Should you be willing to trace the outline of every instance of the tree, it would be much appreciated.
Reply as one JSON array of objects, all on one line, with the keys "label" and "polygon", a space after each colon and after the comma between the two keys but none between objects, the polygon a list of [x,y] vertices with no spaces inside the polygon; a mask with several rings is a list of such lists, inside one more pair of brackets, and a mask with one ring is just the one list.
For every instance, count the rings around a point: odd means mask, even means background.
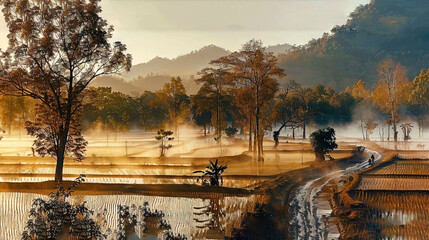
[{"label": "tree", "polygon": [[191,110],[192,118],[197,126],[202,126],[204,130],[204,136],[208,135],[207,134],[207,129],[212,121],[212,112],[209,110],[205,108],[204,98],[205,97],[199,94],[198,94],[191,96]]},{"label": "tree", "polygon": [[163,125],[161,124],[168,119],[168,113],[166,109],[161,106],[155,106],[150,103],[156,99],[156,94],[149,91],[145,91],[141,96],[136,99],[133,104],[134,112],[137,107],[137,115],[138,113],[137,119],[138,123],[146,129],[159,128]]},{"label": "tree", "polygon": [[93,123],[100,124],[100,122],[106,131],[107,139],[109,135],[109,131],[114,132],[115,140],[116,141],[118,131],[125,131],[129,129],[130,125],[130,119],[131,115],[135,110],[135,106],[133,106],[133,102],[131,97],[119,92],[112,92],[112,89],[109,87],[100,87],[95,90],[96,96],[93,106],[90,106],[89,111],[93,111],[92,113],[88,113],[98,120]]},{"label": "tree", "polygon": [[316,161],[324,161],[325,159],[325,155],[334,149],[335,149],[339,146],[336,143],[335,131],[333,128],[329,127],[328,128],[320,129],[314,132],[310,135],[310,141],[314,152],[316,157]]},{"label": "tree", "polygon": [[412,127],[411,123],[403,123],[405,124],[401,124],[400,126],[403,131],[404,139],[404,141],[407,141],[411,139],[410,134],[411,130],[412,132],[413,125]]},{"label": "tree", "polygon": [[214,164],[210,159],[210,165],[206,167],[206,171],[195,171],[192,173],[202,173],[201,177],[202,179],[202,185],[206,184],[206,182],[205,178],[208,177],[210,186],[222,186],[223,184],[223,179],[222,175],[225,170],[226,168],[227,170],[227,165],[220,165],[218,164],[218,160],[217,158]]},{"label": "tree", "polygon": [[237,128],[229,127],[225,129],[225,133],[226,133],[228,137],[232,138],[233,137],[237,134],[238,130]]},{"label": "tree", "polygon": [[188,104],[189,106],[189,98],[186,94],[185,88],[180,77],[172,77],[171,81],[165,84],[162,89],[156,92],[156,96],[155,100],[151,104],[153,107],[159,104],[164,105],[168,110],[170,118],[174,127],[175,134],[178,134],[178,126],[183,119],[187,117],[185,110],[189,109]]},{"label": "tree", "polygon": [[[257,160],[263,160],[263,135],[264,125],[268,125],[267,123],[271,117],[268,106],[274,101],[275,94],[278,90],[278,85],[277,78],[284,77],[285,75],[282,69],[277,66],[277,58],[271,53],[267,53],[261,41],[251,40],[243,45],[242,49],[238,52],[234,52],[227,56],[218,59],[229,68],[230,75],[239,91],[245,94],[236,94],[237,97],[245,95],[250,95],[250,97],[241,100],[248,103],[240,104],[236,105],[243,106],[243,110],[251,112],[249,123],[251,125],[253,117],[255,125],[255,138],[257,146]],[[237,99],[238,103],[240,100],[241,99]]]},{"label": "tree", "polygon": [[369,140],[369,136],[378,125],[375,121],[375,116],[376,116],[375,112],[371,103],[371,95],[370,91],[365,88],[365,82],[361,80],[357,81],[359,82],[354,83],[352,91],[352,95],[357,105],[355,116],[356,114],[360,120],[362,135],[363,140]]},{"label": "tree", "polygon": [[407,100],[408,104],[412,106],[414,111],[417,116],[419,135],[420,139],[423,135],[423,131],[425,115],[428,113],[429,107],[429,69],[426,70],[422,69],[419,75],[414,78],[410,85],[409,95]]},{"label": "tree", "polygon": [[372,96],[374,104],[379,107],[382,112],[389,113],[391,117],[390,121],[393,127],[394,141],[397,142],[398,133],[396,124],[399,122],[397,114],[398,107],[403,101],[403,93],[408,82],[406,75],[406,69],[400,64],[395,62],[391,59],[386,59],[380,63],[377,70],[379,78],[379,80],[373,93]]},{"label": "tree", "polygon": [[172,131],[164,131],[164,129],[160,129],[157,133],[158,135],[154,138],[161,142],[160,143],[159,148],[160,146],[160,157],[164,157],[166,153],[166,151],[172,147],[172,145],[167,142],[174,140],[174,139],[175,138],[170,136],[174,134],[173,133]]},{"label": "tree", "polygon": [[2,0],[5,19],[9,29],[9,45],[6,51],[2,53],[2,66],[0,75],[1,89],[4,94],[30,97],[39,100],[39,106],[35,109],[38,116],[49,114],[50,118],[40,117],[33,122],[27,124],[27,131],[37,138],[35,144],[47,145],[38,153],[48,153],[57,160],[55,176],[55,181],[62,181],[64,159],[66,155],[74,155],[75,159],[81,160],[81,156],[84,139],[80,134],[80,113],[85,102],[89,100],[87,87],[93,79],[101,75],[114,74],[131,68],[131,55],[125,54],[126,46],[116,41],[113,46],[109,42],[112,36],[113,27],[108,25],[106,20],[100,17],[101,9],[99,1],[81,0],[64,1],[60,0],[30,1],[16,1]]},{"label": "tree", "polygon": [[[198,97],[201,102],[198,105],[198,112],[201,113],[205,111],[211,111],[212,124],[215,128],[215,134],[217,138],[221,139],[222,131],[226,126],[226,114],[231,108],[233,100],[231,92],[232,83],[226,76],[228,72],[224,63],[219,60],[209,62],[213,67],[206,68],[199,72],[200,78],[196,79],[195,82],[203,84],[197,93]],[[220,141],[218,141],[219,145]]]},{"label": "tree", "polygon": [[333,89],[329,87],[325,87],[321,85],[317,85],[312,89],[307,90],[305,93],[305,97],[307,105],[307,116],[311,118],[312,122],[320,126],[325,126],[331,123],[338,123],[342,124],[347,123],[352,121],[352,110],[354,109],[355,101],[352,95],[348,92],[338,92]]},{"label": "tree", "polygon": [[273,132],[273,136],[275,143],[275,149],[278,145],[279,140],[278,140],[281,130],[286,127],[290,127],[293,129],[293,133],[298,126],[304,126],[304,122],[307,117],[307,105],[304,97],[301,93],[302,90],[298,83],[294,81],[290,81],[284,88],[282,92],[276,96],[276,101],[275,101],[273,114],[274,118],[274,123],[280,124],[280,128]]},{"label": "tree", "polygon": [[10,136],[15,128],[19,130],[19,134],[21,137],[21,131],[24,127],[25,122],[30,119],[31,109],[32,107],[34,110],[34,100],[28,97],[4,96],[0,97],[0,105],[1,119],[2,123],[6,126],[7,132]]}]

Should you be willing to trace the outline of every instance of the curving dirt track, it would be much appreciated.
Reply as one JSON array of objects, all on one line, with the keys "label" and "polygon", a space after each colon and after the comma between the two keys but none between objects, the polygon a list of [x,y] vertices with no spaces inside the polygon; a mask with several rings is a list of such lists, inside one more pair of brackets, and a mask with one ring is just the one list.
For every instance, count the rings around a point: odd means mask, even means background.
[{"label": "curving dirt track", "polygon": [[[335,227],[330,226],[329,217],[331,209],[326,209],[326,206],[329,206],[329,199],[323,199],[318,197],[324,187],[331,182],[337,182],[342,179],[366,168],[370,166],[364,157],[360,163],[356,163],[346,168],[331,172],[321,177],[316,178],[307,182],[303,185],[297,188],[293,195],[289,210],[290,214],[292,217],[289,230],[290,237],[294,239],[334,239],[339,237]],[[382,157],[380,153],[368,149],[366,156],[375,155],[375,162],[379,162]],[[324,209],[319,206],[325,206],[325,209]]]}]

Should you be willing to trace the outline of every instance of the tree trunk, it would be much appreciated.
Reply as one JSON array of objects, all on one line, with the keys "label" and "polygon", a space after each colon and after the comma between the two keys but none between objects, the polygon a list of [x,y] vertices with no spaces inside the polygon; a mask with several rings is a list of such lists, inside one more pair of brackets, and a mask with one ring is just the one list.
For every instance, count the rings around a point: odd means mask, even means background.
[{"label": "tree trunk", "polygon": [[303,139],[306,139],[306,124],[304,120],[303,123]]},{"label": "tree trunk", "polygon": [[392,120],[393,124],[394,138],[394,142],[396,143],[397,141],[398,133],[396,125],[396,118],[394,112],[394,110],[392,110]]},{"label": "tree trunk", "polygon": [[206,124],[204,122],[204,136],[208,135],[207,134],[206,129]]},{"label": "tree trunk", "polygon": [[292,136],[294,140],[295,138],[295,127],[292,127]]},{"label": "tree trunk", "polygon": [[250,118],[249,123],[249,142],[248,151],[252,151],[252,122]]},{"label": "tree trunk", "polygon": [[[255,127],[253,133],[254,137],[253,135],[253,152],[256,153],[257,151],[257,145],[258,139],[257,140],[258,133],[257,135],[257,131],[256,125]],[[256,120],[255,122],[255,126],[256,124]]]},{"label": "tree trunk", "polygon": [[273,138],[275,142],[274,148],[277,149],[279,142],[279,136],[281,131],[286,125],[287,124],[283,123],[280,128],[276,131],[273,132]]},{"label": "tree trunk", "polygon": [[[260,114],[257,114],[256,119],[255,117],[256,123],[256,131],[254,131],[258,134],[256,135],[257,141],[257,160],[259,161],[264,159],[262,159],[261,138],[261,134],[259,118],[258,115]],[[256,111],[258,112],[258,110]]]},{"label": "tree trunk", "polygon": [[12,128],[13,118],[13,102],[12,97],[9,97],[9,117],[8,121],[9,119],[8,126],[8,135],[11,135]]},{"label": "tree trunk", "polygon": [[390,126],[391,128],[390,124],[388,124],[388,128],[387,137],[387,141],[390,141]]},{"label": "tree trunk", "polygon": [[319,153],[317,152],[315,153],[316,159],[316,161],[320,162],[325,160],[325,157],[323,153]]},{"label": "tree trunk", "polygon": [[362,139],[365,140],[366,139],[364,130],[363,121],[361,118],[361,125]]},{"label": "tree trunk", "polygon": [[55,182],[60,181],[60,183],[63,179],[63,168],[65,156],[65,149],[67,141],[68,133],[68,126],[66,130],[65,128],[60,134],[60,139],[58,148],[57,159],[56,169],[55,176]]}]

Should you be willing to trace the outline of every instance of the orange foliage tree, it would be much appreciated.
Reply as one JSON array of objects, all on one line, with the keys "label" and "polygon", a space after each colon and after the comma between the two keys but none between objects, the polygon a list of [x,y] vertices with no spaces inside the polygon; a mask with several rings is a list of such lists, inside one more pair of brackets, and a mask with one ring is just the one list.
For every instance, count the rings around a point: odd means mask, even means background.
[{"label": "orange foliage tree", "polygon": [[266,52],[261,41],[251,40],[243,45],[242,49],[238,52],[234,52],[227,56],[219,59],[228,66],[233,80],[239,92],[236,96],[241,96],[242,91],[247,95],[251,95],[247,98],[242,100],[247,101],[243,110],[251,112],[249,123],[250,125],[253,119],[255,126],[255,135],[257,154],[258,160],[263,160],[263,132],[264,126],[271,126],[272,122],[272,117],[270,105],[273,103],[275,95],[278,90],[278,85],[277,78],[285,76],[283,70],[277,66],[277,58],[271,53]]},{"label": "orange foliage tree", "polygon": [[385,113],[389,113],[391,117],[389,121],[393,127],[394,141],[397,142],[398,138],[397,123],[399,122],[398,118],[397,109],[400,104],[404,103],[404,96],[409,82],[406,76],[407,70],[400,63],[396,63],[391,59],[386,59],[379,64],[377,71],[378,71],[379,81],[375,85],[375,89],[372,94],[372,98],[373,102],[381,111]]},{"label": "orange foliage tree", "polygon": [[51,156],[57,160],[55,176],[55,181],[62,181],[64,157],[71,154],[77,160],[82,160],[86,143],[80,133],[80,113],[85,102],[91,98],[87,87],[97,76],[118,73],[131,68],[131,55],[125,53],[126,46],[117,41],[113,45],[108,42],[112,37],[113,27],[108,25],[106,20],[100,17],[101,9],[99,1],[85,0],[67,0],[19,1],[5,0],[1,1],[5,20],[9,29],[9,45],[6,51],[2,53],[2,63],[0,77],[2,93],[9,95],[28,96],[38,100],[39,104],[36,108],[36,121],[26,123],[27,132],[36,137],[35,145],[39,154]]}]

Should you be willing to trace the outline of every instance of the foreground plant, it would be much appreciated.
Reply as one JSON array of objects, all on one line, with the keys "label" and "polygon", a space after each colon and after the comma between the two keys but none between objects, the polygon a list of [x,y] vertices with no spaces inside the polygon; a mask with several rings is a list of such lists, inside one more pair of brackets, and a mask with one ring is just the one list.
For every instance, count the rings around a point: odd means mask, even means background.
[{"label": "foreground plant", "polygon": [[[227,165],[223,166],[218,164],[218,160],[217,158],[214,164],[211,160],[210,165],[206,167],[207,168],[203,171],[195,171],[192,173],[202,173],[201,178],[200,176],[203,185],[218,186],[222,186],[223,184],[223,179],[222,175],[225,170],[226,168],[227,170]],[[210,182],[207,182],[207,178],[208,180]]]},{"label": "foreground plant", "polygon": [[86,202],[73,206],[68,200],[74,189],[84,181],[84,175],[80,175],[69,188],[65,189],[59,181],[58,186],[58,191],[54,193],[50,193],[48,201],[38,197],[34,200],[30,211],[29,218],[21,238],[23,240],[56,239],[105,239],[107,236],[101,233],[101,226],[92,218],[93,212],[85,206]]},{"label": "foreground plant", "polygon": [[130,206],[120,205],[118,207],[118,213],[119,217],[118,222],[118,231],[113,235],[114,239],[122,240],[139,238],[137,239],[143,239],[150,234],[151,235],[161,236],[162,239],[173,240],[183,240],[187,239],[186,236],[180,234],[176,235],[170,232],[171,226],[164,218],[165,214],[161,211],[155,210],[154,211],[149,208],[148,202],[144,202],[143,206],[139,206],[138,209],[134,204]]}]

